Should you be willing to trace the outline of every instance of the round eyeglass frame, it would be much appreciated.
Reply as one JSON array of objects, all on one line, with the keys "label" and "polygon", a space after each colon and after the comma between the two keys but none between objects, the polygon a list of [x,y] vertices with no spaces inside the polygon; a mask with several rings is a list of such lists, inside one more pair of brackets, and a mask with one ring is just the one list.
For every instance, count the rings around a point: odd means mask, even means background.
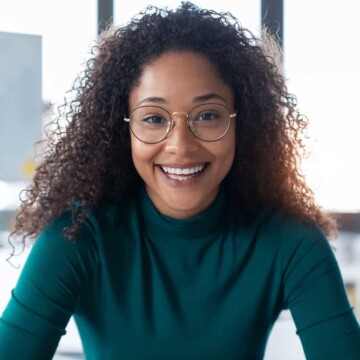
[{"label": "round eyeglass frame", "polygon": [[[227,133],[231,125],[231,120],[236,117],[237,113],[236,111],[232,113],[230,111],[225,105],[216,103],[207,103],[198,105],[193,108],[188,112],[176,111],[171,113],[167,110],[162,107],[154,105],[146,105],[140,106],[132,110],[129,117],[124,117],[124,121],[129,123],[132,134],[140,141],[147,144],[157,144],[165,140],[170,133],[173,127],[174,123],[173,115],[186,115],[186,121],[189,128],[193,135],[200,140],[207,142],[213,142],[219,140],[224,137]],[[224,107],[229,113],[229,122],[227,127],[222,135],[216,138],[211,140],[202,138],[195,133],[189,121],[189,114],[197,108],[205,105],[216,105]],[[136,110],[140,108],[147,108],[145,107],[158,108],[166,112],[169,116],[170,120],[166,133],[159,141],[153,142],[148,142],[141,139],[137,136],[133,130],[131,125],[132,113]]]}]

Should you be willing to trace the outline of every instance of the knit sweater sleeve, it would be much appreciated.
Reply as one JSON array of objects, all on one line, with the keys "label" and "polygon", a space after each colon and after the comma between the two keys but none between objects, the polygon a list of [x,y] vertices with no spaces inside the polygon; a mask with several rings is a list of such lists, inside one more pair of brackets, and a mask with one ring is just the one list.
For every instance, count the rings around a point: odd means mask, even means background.
[{"label": "knit sweater sleeve", "polygon": [[86,296],[86,290],[91,281],[91,277],[96,261],[96,248],[93,239],[93,232],[90,226],[84,225],[77,242],[71,243],[63,237],[63,228],[70,224],[70,216],[65,215],[55,221],[40,234],[32,249],[16,286],[12,292],[12,296],[0,319],[0,359],[26,359],[30,360],[51,359],[55,352],[61,336],[65,334],[65,328],[76,307],[81,301],[82,297]]},{"label": "knit sweater sleeve", "polygon": [[344,285],[337,262],[329,242],[320,229],[314,226],[308,226],[302,232],[298,232],[298,241],[293,243],[287,241],[286,236],[283,241],[284,247],[284,297],[286,307],[290,309],[297,328],[297,332],[300,337],[307,359],[318,359],[337,360],[341,359],[352,360],[360,359],[360,329],[347,298]]}]

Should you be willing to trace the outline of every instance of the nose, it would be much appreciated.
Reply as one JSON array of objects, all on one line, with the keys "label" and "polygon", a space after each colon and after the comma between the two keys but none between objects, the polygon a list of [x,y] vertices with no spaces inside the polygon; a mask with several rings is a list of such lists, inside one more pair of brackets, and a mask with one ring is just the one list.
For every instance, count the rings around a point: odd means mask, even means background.
[{"label": "nose", "polygon": [[200,146],[199,141],[191,131],[187,123],[187,113],[178,113],[173,115],[173,126],[168,136],[165,140],[165,151],[169,153],[179,155],[185,157],[198,150]]}]

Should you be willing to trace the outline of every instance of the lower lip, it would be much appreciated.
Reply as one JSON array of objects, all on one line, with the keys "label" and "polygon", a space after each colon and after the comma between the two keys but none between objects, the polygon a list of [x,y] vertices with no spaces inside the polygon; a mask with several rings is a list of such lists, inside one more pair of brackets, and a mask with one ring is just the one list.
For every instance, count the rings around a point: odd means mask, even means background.
[{"label": "lower lip", "polygon": [[155,171],[162,177],[167,184],[173,187],[179,188],[195,186],[199,184],[201,181],[209,165],[207,165],[202,171],[186,178],[187,179],[181,180],[176,180],[172,178],[161,169],[160,166],[156,166],[156,167]]}]

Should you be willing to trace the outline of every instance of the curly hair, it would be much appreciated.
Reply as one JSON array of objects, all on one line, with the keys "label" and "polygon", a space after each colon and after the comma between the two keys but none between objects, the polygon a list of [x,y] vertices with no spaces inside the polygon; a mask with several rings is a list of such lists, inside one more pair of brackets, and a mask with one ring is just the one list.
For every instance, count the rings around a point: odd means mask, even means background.
[{"label": "curly hair", "polygon": [[[237,112],[236,137],[236,154],[231,170],[224,180],[224,184],[232,193],[234,199],[250,210],[256,211],[267,205],[281,209],[297,219],[314,221],[329,235],[336,233],[336,222],[315,203],[313,191],[309,188],[300,169],[300,160],[305,154],[304,138],[308,120],[296,110],[296,97],[289,94],[277,60],[279,53],[274,41],[268,36],[257,38],[249,31],[243,28],[231,14],[202,9],[189,2],[184,2],[176,9],[158,8],[150,6],[133,18],[126,26],[109,30],[103,33],[92,50],[93,57],[87,61],[84,73],[78,77],[73,86],[74,97],[63,105],[61,114],[53,123],[57,128],[48,137],[48,146],[42,162],[37,168],[32,183],[23,193],[22,202],[13,227],[12,235],[22,235],[22,239],[36,237],[49,222],[67,209],[72,209],[73,225],[63,231],[69,240],[74,240],[87,214],[105,200],[112,199],[119,201],[132,194],[142,182],[132,162],[129,130],[128,124],[121,120],[128,115],[128,99],[130,91],[137,83],[144,67],[165,52],[173,50],[194,52],[203,55],[213,63],[222,78],[233,90]],[[65,118],[66,126],[60,124]]]}]

